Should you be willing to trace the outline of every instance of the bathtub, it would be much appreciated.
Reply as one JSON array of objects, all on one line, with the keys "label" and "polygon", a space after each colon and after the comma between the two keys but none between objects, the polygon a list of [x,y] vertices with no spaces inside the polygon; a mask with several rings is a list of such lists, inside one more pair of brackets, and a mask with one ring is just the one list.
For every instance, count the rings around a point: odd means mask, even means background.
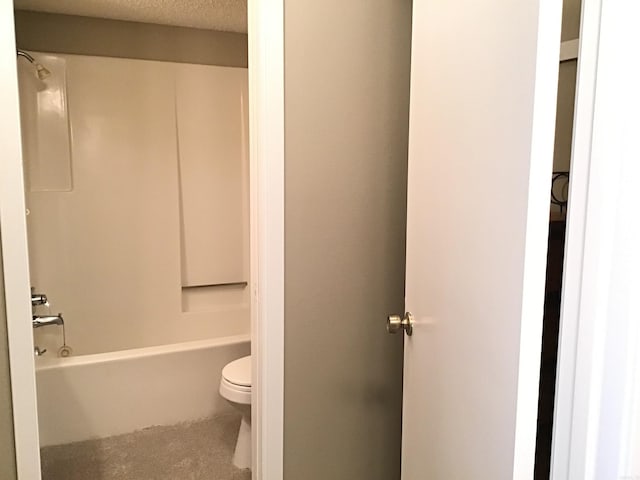
[{"label": "bathtub", "polygon": [[40,441],[41,447],[115,435],[130,432],[154,425],[166,425],[195,420],[221,413],[232,412],[232,408],[218,393],[221,370],[230,361],[250,354],[250,339],[247,334],[214,339],[65,358],[44,356],[37,359],[36,368]]}]

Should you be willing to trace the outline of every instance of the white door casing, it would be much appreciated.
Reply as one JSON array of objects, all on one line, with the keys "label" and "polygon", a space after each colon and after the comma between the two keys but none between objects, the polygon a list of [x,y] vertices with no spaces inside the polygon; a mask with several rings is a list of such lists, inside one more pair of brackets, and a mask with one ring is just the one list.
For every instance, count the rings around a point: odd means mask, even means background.
[{"label": "white door casing", "polygon": [[637,212],[640,145],[638,141],[640,98],[637,86],[640,79],[636,52],[637,42],[635,26],[640,18],[640,5],[636,2],[619,2],[612,0],[583,0],[572,157],[571,180],[564,275],[554,425],[554,439],[551,478],[559,480],[614,478],[639,478],[640,471],[638,423],[640,380],[637,369],[640,346],[637,293],[639,263],[638,248],[640,229]]},{"label": "white door casing", "polygon": [[253,454],[252,475],[254,480],[278,480],[283,478],[284,368],[284,0],[248,0],[250,153],[250,201],[251,289],[252,385],[252,442]]},{"label": "white door casing", "polygon": [[560,1],[515,2],[508,0],[442,2],[425,0],[414,2],[409,156],[406,309],[415,315],[414,336],[406,338],[403,425],[402,479],[407,480],[426,478],[533,478],[549,208],[549,192],[552,166],[561,15]]},{"label": "white door casing", "polygon": [[22,163],[16,50],[14,29],[13,2],[0,0],[0,150],[2,154],[0,161],[0,228],[2,240],[3,262],[2,268],[4,279],[12,397],[17,475],[20,480],[40,480],[40,464],[32,328],[31,324],[30,285],[28,263],[24,189]]}]

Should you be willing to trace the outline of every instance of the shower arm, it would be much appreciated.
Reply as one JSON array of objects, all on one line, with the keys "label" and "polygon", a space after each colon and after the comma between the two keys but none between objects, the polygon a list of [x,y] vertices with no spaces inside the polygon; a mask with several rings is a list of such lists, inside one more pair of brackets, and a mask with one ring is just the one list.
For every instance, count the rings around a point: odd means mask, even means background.
[{"label": "shower arm", "polygon": [[29,54],[21,50],[17,50],[17,56],[21,56],[27,59],[30,63],[35,64],[36,62],[34,58]]}]

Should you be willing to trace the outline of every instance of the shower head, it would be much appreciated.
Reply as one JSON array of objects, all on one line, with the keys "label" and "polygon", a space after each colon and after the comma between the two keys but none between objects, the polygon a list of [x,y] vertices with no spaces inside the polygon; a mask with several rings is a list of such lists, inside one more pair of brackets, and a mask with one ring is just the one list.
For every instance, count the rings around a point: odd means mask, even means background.
[{"label": "shower head", "polygon": [[51,72],[46,68],[42,65],[38,63],[35,64],[36,69],[36,73],[39,79],[43,80],[51,75]]},{"label": "shower head", "polygon": [[36,61],[33,56],[21,50],[17,50],[17,56],[20,56],[24,58],[36,67],[36,74],[39,79],[43,80],[52,74],[46,67],[45,67]]}]

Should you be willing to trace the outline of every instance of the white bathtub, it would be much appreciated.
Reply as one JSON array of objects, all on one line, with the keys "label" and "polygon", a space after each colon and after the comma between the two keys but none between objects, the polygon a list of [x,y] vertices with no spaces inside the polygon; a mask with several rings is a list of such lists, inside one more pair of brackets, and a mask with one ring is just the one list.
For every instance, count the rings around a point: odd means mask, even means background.
[{"label": "white bathtub", "polygon": [[115,352],[62,358],[44,356],[37,359],[36,368],[41,446],[55,445],[130,432],[154,425],[166,425],[195,420],[216,414],[232,411],[231,407],[218,393],[221,370],[228,362],[251,353],[249,335],[236,336]]}]

